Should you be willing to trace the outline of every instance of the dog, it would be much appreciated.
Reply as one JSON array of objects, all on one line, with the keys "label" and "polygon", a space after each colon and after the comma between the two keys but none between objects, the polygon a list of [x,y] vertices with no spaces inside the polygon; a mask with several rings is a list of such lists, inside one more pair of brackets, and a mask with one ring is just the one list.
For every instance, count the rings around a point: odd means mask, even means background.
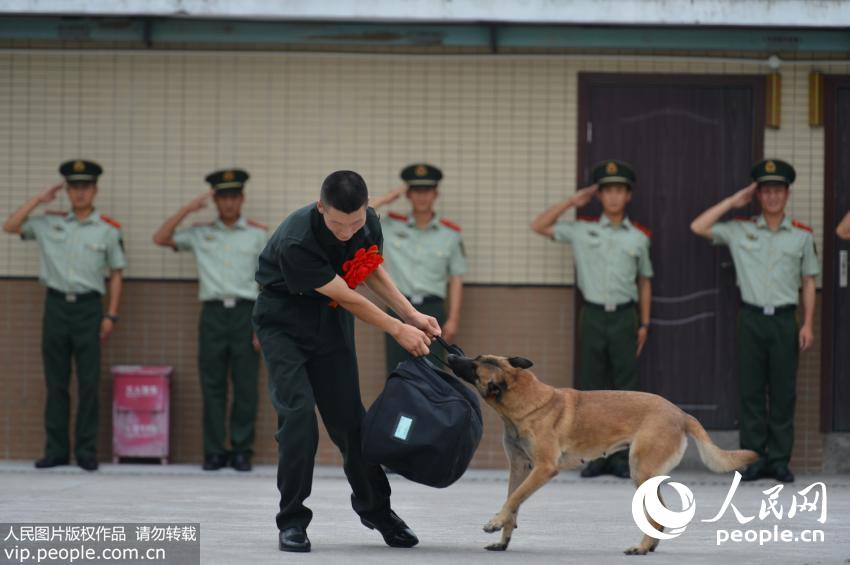
[{"label": "dog", "polygon": [[[486,546],[486,550],[505,551],[516,527],[518,509],[522,503],[563,469],[575,468],[585,462],[628,448],[630,472],[636,488],[651,477],[667,474],[679,464],[686,448],[688,435],[695,440],[702,461],[711,470],[719,473],[728,472],[756,461],[759,455],[749,450],[723,450],[716,446],[698,420],[662,397],[650,393],[626,391],[579,391],[571,388],[557,389],[540,381],[530,369],[533,362],[521,357],[479,356],[474,359],[450,354],[446,362],[459,378],[473,385],[484,399],[501,417],[504,423],[503,443],[510,466],[508,497],[500,511],[482,528],[489,533],[502,530],[500,542]],[[644,555],[656,549],[659,539],[645,535],[637,546],[624,550],[628,555]],[[648,516],[653,527],[663,532],[663,527]]]}]

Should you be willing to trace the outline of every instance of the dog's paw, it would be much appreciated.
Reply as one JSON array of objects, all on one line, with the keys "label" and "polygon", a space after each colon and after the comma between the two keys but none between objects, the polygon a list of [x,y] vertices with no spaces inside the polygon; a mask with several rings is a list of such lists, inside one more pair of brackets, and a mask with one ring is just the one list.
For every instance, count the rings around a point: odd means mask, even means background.
[{"label": "dog's paw", "polygon": [[486,524],[483,526],[483,530],[488,533],[496,532],[502,529],[504,525],[504,520],[498,515],[493,518]]},{"label": "dog's paw", "polygon": [[642,548],[638,546],[639,547],[633,547],[626,550],[623,552],[627,555],[646,555],[647,553],[647,549]]},{"label": "dog's paw", "polygon": [[489,551],[504,551],[507,549],[508,545],[507,543],[497,542],[499,543],[494,543],[486,546],[485,549]]}]

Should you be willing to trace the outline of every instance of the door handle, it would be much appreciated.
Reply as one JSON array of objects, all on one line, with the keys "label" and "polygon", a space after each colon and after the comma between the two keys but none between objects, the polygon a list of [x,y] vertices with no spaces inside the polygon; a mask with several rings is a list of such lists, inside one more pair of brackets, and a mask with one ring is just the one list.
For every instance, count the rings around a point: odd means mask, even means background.
[{"label": "door handle", "polygon": [[848,284],[848,250],[839,250],[839,288],[847,288]]}]

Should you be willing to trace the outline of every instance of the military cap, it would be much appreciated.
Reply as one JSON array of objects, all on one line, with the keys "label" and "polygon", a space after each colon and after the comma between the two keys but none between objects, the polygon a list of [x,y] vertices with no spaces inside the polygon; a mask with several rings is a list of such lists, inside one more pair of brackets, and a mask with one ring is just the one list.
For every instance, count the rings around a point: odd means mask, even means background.
[{"label": "military cap", "polygon": [[793,184],[796,177],[795,169],[788,163],[784,161],[776,159],[769,159],[758,162],[754,165],[751,171],[751,178],[758,183],[773,182],[780,182],[789,185]]},{"label": "military cap", "polygon": [[63,162],[59,168],[60,174],[65,178],[68,183],[85,182],[96,182],[99,176],[103,173],[103,168],[95,162],[79,159]]},{"label": "military cap", "polygon": [[251,177],[246,171],[239,169],[224,169],[208,174],[205,179],[216,192],[226,190],[242,190],[246,181]]},{"label": "military cap", "polygon": [[408,166],[403,169],[400,174],[401,177],[409,187],[416,188],[435,188],[443,176],[442,171],[438,168],[432,165],[425,163],[417,163]]},{"label": "military cap", "polygon": [[619,183],[624,184],[631,188],[636,181],[636,177],[631,165],[622,161],[612,160],[607,160],[597,164],[593,167],[592,174],[593,182],[601,186],[607,184]]}]

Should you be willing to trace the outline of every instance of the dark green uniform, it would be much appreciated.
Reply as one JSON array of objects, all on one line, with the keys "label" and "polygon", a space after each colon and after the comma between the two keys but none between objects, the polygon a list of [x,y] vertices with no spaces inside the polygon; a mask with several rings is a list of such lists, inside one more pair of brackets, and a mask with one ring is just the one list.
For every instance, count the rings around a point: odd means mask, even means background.
[{"label": "dark green uniform", "polygon": [[[798,365],[798,330],[795,316],[802,276],[817,276],[819,270],[813,236],[810,228],[786,216],[775,233],[770,230],[762,215],[755,217],[714,224],[711,233],[715,244],[728,245],[736,268],[737,280],[743,302],[738,317],[738,369],[741,387],[740,444],[742,448],[757,451],[770,469],[788,465],[793,449],[793,425],[796,394],[796,373]],[[759,182],[779,181],[789,184],[793,181],[793,170],[785,162],[768,160],[757,164],[752,177]]]},{"label": "dark green uniform", "polygon": [[353,257],[357,250],[383,244],[381,225],[374,210],[368,209],[366,225],[347,242],[340,242],[326,227],[314,203],[292,213],[276,230],[260,256],[256,279],[261,289],[254,311],[253,322],[260,341],[268,371],[270,396],[278,416],[278,488],[280,492],[280,510],[276,518],[278,528],[307,527],[313,514],[303,503],[311,491],[314,460],[318,443],[317,407],[331,439],[342,453],[344,470],[352,489],[352,505],[357,514],[368,519],[387,514],[389,510],[390,486],[380,466],[366,464],[362,459],[360,428],[365,411],[361,400],[354,337],[353,315],[342,307],[331,307],[329,299],[314,291],[343,273],[343,263]]},{"label": "dark green uniform", "polygon": [[[650,258],[650,239],[648,230],[626,218],[618,225],[613,224],[604,216],[559,222],[554,226],[554,240],[572,245],[577,273],[577,284],[585,301],[579,315],[579,385],[586,390],[614,389],[619,390],[638,390],[637,333],[640,323],[637,308],[638,294],[637,277],[651,278],[654,274]],[[616,161],[607,161],[594,168],[594,181],[602,185],[610,183],[622,183],[631,185],[634,181],[634,174],[628,166]],[[627,466],[628,456],[626,450],[609,456],[609,462]]]},{"label": "dark green uniform", "polygon": [[[101,344],[99,334],[103,313],[102,298],[105,293],[104,275],[109,271],[124,269],[127,265],[122,246],[120,224],[94,211],[81,222],[74,213],[52,213],[28,218],[22,228],[21,237],[25,240],[36,240],[40,249],[40,281],[48,288],[43,316],[42,353],[47,392],[44,416],[46,435],[45,455],[49,458],[67,459],[70,453],[69,432],[70,407],[69,392],[72,357],[75,365],[78,388],[78,404],[74,448],[77,460],[95,460],[98,426],[100,359]],[[100,167],[88,161],[72,161],[64,164],[60,170],[69,182],[94,182],[100,173]]]}]

